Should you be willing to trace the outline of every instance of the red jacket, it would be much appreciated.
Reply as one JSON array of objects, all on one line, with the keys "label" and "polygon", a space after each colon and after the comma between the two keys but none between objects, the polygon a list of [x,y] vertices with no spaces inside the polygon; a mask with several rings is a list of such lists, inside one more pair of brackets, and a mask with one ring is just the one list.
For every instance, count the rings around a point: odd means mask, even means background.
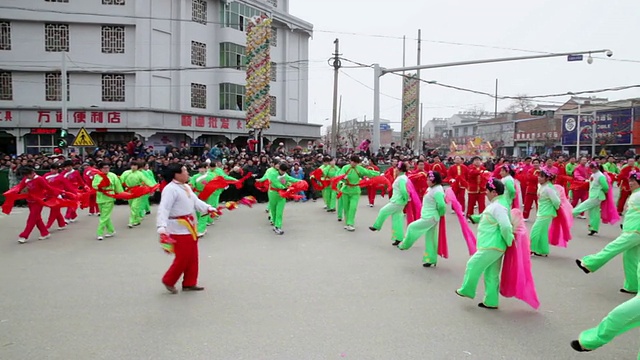
[{"label": "red jacket", "polygon": [[62,172],[63,176],[68,180],[75,189],[79,189],[84,188],[85,184],[82,174],[78,170],[72,169],[73,170]]},{"label": "red jacket", "polygon": [[46,178],[36,175],[33,179],[29,179],[26,177],[19,183],[18,188],[18,192],[22,192],[26,187],[28,196],[27,202],[40,202],[56,196],[61,192],[52,187],[45,179]]},{"label": "red jacket", "polygon": [[519,181],[521,182],[521,186],[524,185],[526,190],[525,191],[526,194],[537,194],[538,184],[538,176],[541,170],[538,169],[532,168],[525,173],[521,174]]},{"label": "red jacket", "polygon": [[457,165],[457,164],[452,166],[448,169],[447,176],[447,180],[451,185],[454,190],[462,189],[466,189],[468,185],[467,182],[468,173],[469,171],[467,167],[463,164]]},{"label": "red jacket", "polygon": [[486,168],[483,166],[477,167],[471,164],[468,169],[467,181],[468,183],[468,194],[475,194],[480,193],[485,191],[486,180],[482,177],[482,173],[486,171]]},{"label": "red jacket", "polygon": [[49,172],[43,176],[50,186],[57,190],[59,192],[65,192],[76,193],[78,189],[75,189],[71,183],[63,174],[59,173],[53,173]]},{"label": "red jacket", "polygon": [[[426,192],[428,188],[427,181],[428,171],[426,170],[421,171],[416,169],[408,172],[407,174],[415,189],[419,196],[422,198]],[[419,174],[425,174],[422,176]]]},{"label": "red jacket", "polygon": [[629,186],[629,178],[631,171],[640,171],[637,167],[633,166],[628,166],[628,165],[624,167],[623,167],[620,173],[617,177],[619,181],[620,187],[621,190],[626,191],[631,191],[630,187]]}]

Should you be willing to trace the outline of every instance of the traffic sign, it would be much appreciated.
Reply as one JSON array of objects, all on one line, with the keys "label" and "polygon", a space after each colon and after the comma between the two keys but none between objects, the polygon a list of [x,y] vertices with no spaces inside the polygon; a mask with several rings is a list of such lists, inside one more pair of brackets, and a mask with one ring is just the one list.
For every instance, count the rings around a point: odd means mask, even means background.
[{"label": "traffic sign", "polygon": [[567,60],[568,61],[570,62],[575,61],[582,61],[583,59],[583,55],[568,55]]},{"label": "traffic sign", "polygon": [[72,146],[77,147],[92,147],[96,146],[94,141],[85,129],[84,127],[80,129],[80,130],[75,138],[74,142],[73,142]]}]

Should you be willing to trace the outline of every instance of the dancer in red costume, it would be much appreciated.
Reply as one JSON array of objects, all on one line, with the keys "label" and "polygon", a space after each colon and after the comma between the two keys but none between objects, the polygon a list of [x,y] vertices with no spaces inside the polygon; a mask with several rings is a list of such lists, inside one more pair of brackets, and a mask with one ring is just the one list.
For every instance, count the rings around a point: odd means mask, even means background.
[{"label": "dancer in red costume", "polygon": [[[585,202],[588,198],[588,188],[589,184],[590,172],[586,166],[587,162],[587,157],[581,157],[579,165],[574,169],[573,174],[573,183],[571,187],[572,189],[571,191],[573,196],[571,200],[572,207],[576,208],[579,202]],[[581,219],[587,219],[583,212],[579,217]]]},{"label": "dancer in red costume", "polygon": [[[377,188],[373,186],[368,186],[367,189],[368,198],[369,202],[369,207],[373,207],[375,202],[375,198],[377,193]],[[365,168],[369,170],[378,171],[379,173],[379,167],[375,165],[375,161],[372,157],[371,161],[370,161],[366,159],[363,160],[362,164]]]},{"label": "dancer in red costume", "polygon": [[162,176],[168,183],[164,188],[161,195],[161,201],[157,213],[157,231],[161,236],[170,237],[174,242],[175,257],[173,263],[162,278],[162,282],[170,293],[174,294],[178,292],[174,284],[183,276],[182,291],[200,291],[205,289],[197,285],[199,260],[198,259],[198,238],[195,211],[202,213],[211,213],[215,211],[213,207],[198,198],[188,185],[189,175],[187,168],[179,164],[170,164]]},{"label": "dancer in red costume", "polygon": [[24,177],[18,186],[17,192],[21,192],[27,188],[28,196],[27,201],[29,212],[25,229],[19,236],[18,243],[25,243],[33,229],[37,227],[41,235],[38,240],[44,240],[49,238],[50,234],[42,219],[43,200],[59,195],[59,192],[49,185],[45,179],[35,173],[34,169],[30,168],[26,168],[22,170]]},{"label": "dancer in red costume", "polygon": [[[523,163],[519,164],[516,171],[516,179],[519,179],[521,175],[526,175],[533,166],[532,165],[532,158],[530,157],[526,157]],[[522,186],[522,183],[521,186],[521,199],[525,200],[526,194],[526,186]]]},{"label": "dancer in red costume", "polygon": [[[81,172],[73,167],[73,161],[68,160],[63,163],[64,170],[62,174],[71,184],[75,190],[75,192],[82,191],[86,188]],[[70,223],[76,222],[77,216],[77,207],[68,207],[65,216],[65,220]]]},{"label": "dancer in red costume", "polygon": [[[50,168],[51,171],[43,176],[50,186],[54,188],[58,193],[67,192],[73,194],[77,194],[77,191],[65,177],[59,171],[60,166],[56,163],[53,163]],[[47,229],[50,229],[57,220],[58,226],[58,230],[65,230],[67,223],[61,212],[61,207],[57,206],[52,208],[51,206],[48,220],[46,224]]]},{"label": "dancer in red costume", "polygon": [[[97,203],[97,195],[95,191],[92,191],[89,196],[89,216],[99,216],[99,209]],[[83,171],[83,177],[85,184],[92,184],[94,176],[99,172],[91,163],[90,165],[85,167]]]},{"label": "dancer in red costume", "polygon": [[485,192],[484,187],[487,180],[481,175],[486,172],[486,170],[482,163],[481,157],[477,157],[472,158],[472,165],[468,169],[467,177],[468,191],[468,199],[467,216],[473,215],[475,206],[477,204],[480,215],[485,209]]},{"label": "dancer in red costume", "polygon": [[425,161],[422,160],[418,160],[415,169],[411,170],[407,173],[408,178],[412,183],[421,200],[428,189],[427,180],[428,176],[428,172],[425,168]]},{"label": "dancer in red costume", "polygon": [[538,206],[538,176],[540,172],[540,160],[535,158],[532,162],[532,167],[526,172],[521,173],[518,179],[520,182],[522,188],[525,188],[524,206],[523,215],[524,221],[528,221],[530,212],[535,202],[536,210]]},{"label": "dancer in red costume", "polygon": [[[393,158],[391,161],[390,167],[384,172],[383,176],[387,178],[388,179],[390,184],[393,184],[396,178],[395,171],[396,166],[397,168],[398,162],[398,158]],[[389,188],[388,194],[389,198],[391,198],[393,194],[393,190]]]},{"label": "dancer in red costume", "polygon": [[454,193],[456,198],[460,204],[462,209],[465,210],[465,189],[467,188],[468,168],[464,164],[464,159],[460,156],[455,156],[454,161],[455,165],[452,166],[448,169],[447,180],[451,187]]},{"label": "dancer in red costume", "polygon": [[626,165],[623,166],[620,173],[617,177],[619,183],[620,189],[620,195],[617,204],[617,210],[620,215],[624,212],[624,208],[627,201],[632,192],[630,188],[629,182],[629,178],[632,171],[639,171],[640,169],[635,166],[635,158],[629,158]]},{"label": "dancer in red costume", "polygon": [[446,166],[442,163],[440,157],[435,155],[434,159],[434,163],[430,166],[428,170],[430,171],[434,171],[438,172],[441,176],[441,180],[445,178],[447,174],[447,170]]}]

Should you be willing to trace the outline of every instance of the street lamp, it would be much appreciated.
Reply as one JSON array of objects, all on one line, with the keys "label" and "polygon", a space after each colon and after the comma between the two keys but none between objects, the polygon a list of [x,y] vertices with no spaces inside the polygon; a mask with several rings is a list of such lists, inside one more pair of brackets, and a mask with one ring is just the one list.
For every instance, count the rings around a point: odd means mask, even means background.
[{"label": "street lamp", "polygon": [[377,152],[380,146],[380,77],[386,74],[407,71],[430,69],[492,63],[517,61],[558,57],[568,57],[568,61],[573,61],[572,56],[589,54],[591,61],[587,60],[588,63],[592,63],[591,54],[605,53],[607,57],[612,57],[614,53],[610,50],[605,49],[601,50],[597,50],[573,52],[535,55],[516,57],[497,58],[445,63],[386,69],[377,64],[373,64],[374,74],[374,117],[372,146],[373,150]]}]

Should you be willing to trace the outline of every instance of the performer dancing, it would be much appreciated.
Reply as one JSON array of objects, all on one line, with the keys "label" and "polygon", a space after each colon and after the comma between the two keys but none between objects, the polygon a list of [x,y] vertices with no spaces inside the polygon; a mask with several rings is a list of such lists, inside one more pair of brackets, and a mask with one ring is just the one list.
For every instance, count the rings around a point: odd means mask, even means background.
[{"label": "performer dancing", "polygon": [[99,224],[96,232],[97,236],[97,240],[102,241],[105,237],[109,238],[115,235],[115,229],[111,219],[111,214],[115,204],[115,199],[110,195],[114,195],[123,192],[123,189],[120,180],[117,175],[109,171],[111,166],[107,163],[102,162],[98,164],[99,173],[93,177],[92,187],[97,191],[97,196],[96,201],[98,205],[100,218],[99,219]]},{"label": "performer dancing", "polygon": [[[93,182],[95,174],[98,172],[98,169],[94,168],[92,163],[91,163],[83,169],[83,175],[85,184],[90,186]],[[99,209],[97,203],[97,192],[91,192],[89,196],[89,216],[95,216],[93,215],[99,216]]]},{"label": "performer dancing", "polygon": [[355,231],[355,218],[361,193],[361,189],[358,184],[363,177],[371,177],[378,176],[380,172],[366,169],[360,165],[361,160],[359,156],[354,155],[350,157],[350,164],[344,166],[341,170],[340,175],[345,177],[344,178],[340,185],[341,197],[343,202],[343,206],[346,219],[345,220],[345,230],[350,231]]},{"label": "performer dancing", "polygon": [[472,164],[469,168],[468,173],[468,202],[467,215],[469,216],[473,215],[476,203],[480,214],[485,210],[485,194],[483,189],[485,180],[482,175],[486,170],[484,166],[483,167],[481,158],[476,156],[477,157],[472,158]]},{"label": "performer dancing", "polygon": [[[571,204],[575,209],[580,201],[584,203],[588,198],[589,178],[587,164],[587,157],[581,157],[579,165],[575,166],[573,172],[574,183],[571,187],[571,195],[572,200]],[[583,212],[577,217],[581,219],[586,219]],[[567,165],[567,170],[569,170],[569,165]]]},{"label": "performer dancing", "polygon": [[470,217],[474,223],[479,223],[477,235],[477,251],[468,261],[462,286],[460,289],[456,290],[456,294],[462,297],[475,298],[477,286],[481,276],[484,275],[485,295],[483,302],[477,305],[482,308],[493,309],[498,309],[500,278],[500,272],[503,256],[507,248],[512,245],[514,238],[513,229],[510,219],[509,206],[503,197],[504,191],[504,185],[498,179],[491,179],[486,186],[486,193],[490,203],[481,215],[474,215]]},{"label": "performer dancing", "polygon": [[[601,211],[600,204],[606,199],[606,195],[609,190],[609,185],[605,176],[601,171],[601,166],[595,162],[591,162],[588,166],[592,173],[589,182],[588,198],[573,209],[573,215],[584,213],[585,211],[589,211],[589,236],[592,236],[598,233],[601,220]],[[578,171],[579,167],[574,173]],[[576,196],[574,190],[574,197]]]},{"label": "performer dancing", "polygon": [[468,169],[464,164],[464,159],[459,156],[455,156],[454,161],[455,165],[451,166],[448,171],[447,179],[458,201],[462,207],[462,209],[465,209],[465,190],[467,186]]},{"label": "performer dancing", "polygon": [[[377,194],[378,189],[374,186],[368,186],[367,188],[367,192],[369,203],[369,207],[373,207],[375,203],[375,198]],[[376,166],[374,158],[373,157],[370,161],[366,159],[363,160],[362,164],[366,169],[375,171],[379,171],[379,167],[377,166]]]},{"label": "performer dancing", "polygon": [[622,233],[613,241],[608,244],[599,252],[595,254],[586,256],[576,261],[577,265],[587,274],[598,270],[616,256],[621,253],[623,254],[623,265],[625,276],[624,286],[620,290],[620,292],[630,294],[638,294],[638,263],[640,259],[640,173],[633,171],[628,178],[628,183],[632,191],[632,195],[628,198],[627,208],[624,218]]},{"label": "performer dancing", "polygon": [[501,182],[504,184],[505,190],[504,196],[511,209],[512,208],[519,208],[519,193],[518,193],[515,181],[513,177],[515,174],[515,170],[509,163],[505,163],[507,164],[502,165],[499,170]]},{"label": "performer dancing", "polygon": [[635,158],[629,158],[626,165],[624,165],[619,174],[618,179],[620,190],[620,195],[617,204],[617,210],[619,214],[622,214],[626,203],[632,192],[629,183],[629,179],[631,172],[638,171],[640,170],[635,165]]},{"label": "performer dancing", "polygon": [[[86,186],[83,179],[81,172],[73,168],[75,167],[72,160],[66,160],[63,164],[64,170],[63,175],[71,184],[75,190],[75,194],[79,191],[86,191],[85,188]],[[77,207],[68,207],[65,216],[65,220],[69,223],[74,223],[77,219]]]},{"label": "performer dancing", "polygon": [[[335,164],[335,159],[327,155],[322,161],[326,163],[321,167],[323,174],[322,180],[325,181],[329,180],[330,181],[333,177],[337,176],[341,169]],[[336,198],[337,194],[329,185],[322,190],[323,201],[324,200],[327,212],[336,212]]]},{"label": "performer dancing", "polygon": [[173,294],[177,293],[175,285],[179,278],[183,276],[182,291],[200,291],[205,289],[197,285],[198,273],[198,240],[194,212],[207,213],[213,212],[214,208],[198,198],[187,184],[190,176],[185,166],[177,164],[170,164],[163,175],[163,179],[169,182],[164,188],[161,195],[161,200],[157,213],[157,234],[170,236],[175,242],[174,246],[175,256],[173,263],[162,278],[162,282],[168,291]]},{"label": "performer dancing", "polygon": [[407,184],[409,180],[406,175],[408,164],[405,162],[399,162],[395,169],[395,180],[392,186],[393,190],[393,194],[388,204],[381,208],[375,222],[369,229],[372,231],[379,231],[388,217],[392,216],[392,236],[393,246],[398,246],[404,237],[404,216],[403,212],[405,207],[410,200],[410,196],[407,188]]},{"label": "performer dancing", "polygon": [[19,193],[26,189],[28,194],[27,203],[29,213],[25,228],[19,235],[18,242],[22,244],[26,243],[34,227],[37,227],[40,232],[39,240],[44,240],[50,238],[50,234],[42,219],[43,201],[47,199],[58,195],[59,191],[50,186],[48,182],[42,177],[36,174],[34,168],[26,167],[21,170],[24,177],[18,185],[16,192]]},{"label": "performer dancing", "polygon": [[282,230],[283,214],[286,203],[286,199],[280,196],[279,190],[283,190],[287,189],[289,184],[301,181],[287,174],[289,167],[286,163],[281,163],[278,168],[278,174],[271,173],[268,179],[270,183],[269,194],[269,211],[272,215],[272,219],[274,226],[273,231],[278,235],[283,235],[284,231]]},{"label": "performer dancing", "polygon": [[549,253],[549,230],[553,219],[557,216],[557,212],[561,204],[560,198],[552,182],[554,174],[550,168],[542,168],[539,173],[538,178],[539,187],[538,192],[538,206],[536,220],[531,229],[531,253],[536,256],[547,257]]},{"label": "performer dancing", "polygon": [[[125,173],[121,178],[123,184],[128,188],[145,185],[150,187],[154,186],[153,182],[143,173],[144,163],[143,161],[138,161],[131,164],[130,172],[125,177]],[[130,214],[128,227],[132,228],[140,225],[145,213],[143,208],[144,200],[142,196],[137,198],[134,198],[129,201],[130,207]]]},{"label": "performer dancing", "polygon": [[538,209],[538,200],[537,196],[538,186],[538,176],[540,172],[540,159],[532,159],[532,167],[527,171],[522,173],[520,180],[521,185],[525,188],[525,196],[524,200],[523,213],[524,221],[528,221],[530,213],[534,203]]},{"label": "performer dancing", "polygon": [[[191,177],[189,182],[194,192],[198,195],[202,192],[206,184],[214,178],[214,174],[208,171],[208,167],[205,163],[198,165],[198,174]],[[196,212],[197,216],[197,233],[198,237],[204,236],[206,232],[206,228],[208,224],[208,218],[210,217],[208,213],[204,213]]]},{"label": "performer dancing", "polygon": [[[55,163],[50,166],[50,172],[44,175],[45,180],[55,189],[60,193],[65,192],[76,194],[77,190],[73,188],[71,184],[59,171],[59,165]],[[61,211],[61,206],[50,207],[49,217],[46,225],[49,230],[57,220],[58,225],[58,230],[66,230],[67,223]]]},{"label": "performer dancing", "polygon": [[406,250],[411,248],[415,242],[423,235],[425,236],[425,251],[423,257],[423,267],[437,266],[438,254],[438,246],[439,224],[446,211],[445,196],[444,190],[442,186],[442,179],[440,173],[435,171],[429,171],[427,178],[428,190],[424,196],[422,202],[421,218],[415,221],[408,226],[406,235],[403,241],[397,246],[401,250]]}]

